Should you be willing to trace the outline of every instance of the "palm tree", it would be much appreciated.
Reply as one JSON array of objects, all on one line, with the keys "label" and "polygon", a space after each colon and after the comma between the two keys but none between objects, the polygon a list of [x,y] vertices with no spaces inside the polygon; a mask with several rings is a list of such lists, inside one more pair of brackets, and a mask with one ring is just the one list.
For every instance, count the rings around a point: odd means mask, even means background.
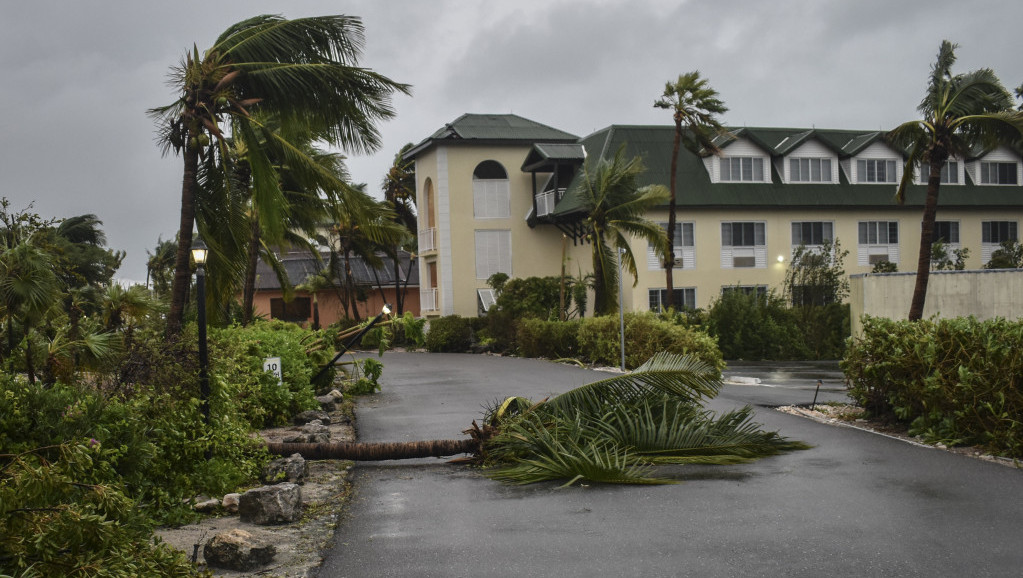
[{"label": "palm tree", "polygon": [[390,254],[406,233],[403,226],[395,222],[394,213],[385,202],[377,202],[363,191],[365,185],[357,185],[357,194],[351,196],[347,203],[331,203],[327,209],[331,223],[325,244],[330,248],[329,270],[333,279],[337,281],[335,286],[343,291],[342,300],[346,310],[350,309],[353,320],[360,321],[357,303],[358,288],[351,264],[352,257],[360,257],[370,269],[379,269],[384,265],[379,253]]},{"label": "palm tree", "polygon": [[922,222],[916,281],[909,316],[914,321],[922,318],[929,275],[933,233],[942,171],[949,158],[965,159],[978,149],[988,150],[1000,143],[1011,142],[1023,133],[1023,113],[1012,110],[1012,98],[992,70],[985,68],[963,74],[952,75],[951,68],[955,61],[954,51],[957,46],[946,40],[941,43],[930,77],[926,94],[918,107],[923,119],[902,123],[888,134],[889,143],[910,151],[905,164],[904,174],[896,193],[896,203],[904,204],[907,186],[913,182],[916,165],[929,166],[927,189]]},{"label": "palm tree", "polygon": [[[402,244],[414,252],[418,237],[417,218],[415,211],[415,172],[414,161],[404,159],[404,154],[413,147],[413,143],[407,143],[395,154],[392,164],[382,182],[384,198],[394,212],[396,221],[404,226],[408,233],[394,249],[394,265],[395,303],[397,314],[402,315],[404,311],[404,293],[401,286],[401,264],[398,254]],[[407,281],[414,263],[414,258],[410,258],[409,272],[405,277]]]},{"label": "palm tree", "polygon": [[638,279],[636,263],[631,247],[629,235],[645,239],[659,254],[664,254],[667,246],[667,238],[663,229],[656,223],[644,218],[647,211],[667,201],[670,194],[667,188],[657,185],[639,188],[636,182],[645,169],[640,156],[626,161],[622,145],[612,159],[602,159],[592,171],[588,164],[584,166],[583,176],[565,194],[576,195],[587,216],[583,222],[587,240],[592,243],[593,286],[595,315],[611,314],[617,310],[618,255],[620,250],[622,263],[634,278],[634,286]]},{"label": "palm tree", "polygon": [[481,425],[474,422],[466,432],[470,439],[376,444],[269,444],[270,453],[286,455],[297,452],[311,459],[375,460],[474,454],[467,461],[485,466],[488,476],[506,483],[521,484],[552,480],[567,480],[566,486],[581,480],[608,483],[674,483],[671,479],[654,477],[652,467],[662,464],[737,464],[786,451],[808,448],[804,443],[790,441],[751,422],[752,407],[715,416],[702,408],[702,403],[720,392],[720,374],[716,369],[692,357],[660,353],[632,372],[591,383],[539,402],[513,396],[486,410]]},{"label": "palm tree", "polygon": [[728,110],[714,89],[709,86],[707,79],[701,78],[698,70],[680,75],[675,82],[667,82],[662,97],[653,103],[655,107],[672,110],[675,127],[669,182],[670,188],[667,253],[664,260],[666,272],[666,307],[674,307],[673,280],[675,229],[677,217],[677,183],[676,179],[679,153],[682,143],[690,153],[698,154],[702,152],[717,153],[721,150],[713,143],[713,137],[725,131],[714,115],[722,114]]},{"label": "palm tree", "polygon": [[147,288],[152,282],[152,291],[157,298],[162,297],[170,291],[171,282],[177,249],[176,242],[169,240],[165,241],[159,238],[153,252],[147,251]]},{"label": "palm tree", "polygon": [[[159,125],[160,140],[165,154],[171,150],[182,154],[184,162],[178,242],[167,335],[175,336],[180,330],[190,273],[189,256],[193,227],[198,218],[199,232],[206,238],[214,260],[220,254],[228,261],[242,250],[243,244],[226,247],[216,233],[220,230],[211,218],[231,207],[219,206],[200,206],[200,159],[209,167],[227,167],[225,150],[224,118],[229,116],[232,135],[243,137],[250,147],[259,147],[259,133],[288,149],[288,127],[356,153],[377,150],[380,141],[375,122],[395,116],[389,100],[394,92],[410,93],[409,87],[358,65],[363,43],[363,29],[360,19],[347,16],[327,16],[288,20],[278,16],[264,15],[245,20],[228,28],[209,49],[200,54],[197,46],[187,53],[181,64],[172,69],[171,80],[179,95],[175,103],[149,110]],[[285,208],[273,167],[265,155],[255,150],[248,158],[252,172],[253,197],[267,223],[277,222]],[[250,108],[277,120],[284,129],[277,137],[262,127]],[[215,173],[211,170],[205,174],[212,179]]]}]

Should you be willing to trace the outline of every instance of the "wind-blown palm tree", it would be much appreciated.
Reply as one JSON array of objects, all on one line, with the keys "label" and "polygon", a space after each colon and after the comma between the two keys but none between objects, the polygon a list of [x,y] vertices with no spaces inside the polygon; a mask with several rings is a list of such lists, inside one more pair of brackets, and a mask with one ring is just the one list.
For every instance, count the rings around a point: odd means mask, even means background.
[{"label": "wind-blown palm tree", "polygon": [[[288,126],[356,154],[376,150],[381,142],[375,123],[395,115],[389,101],[394,92],[409,93],[409,87],[358,65],[363,43],[363,30],[360,19],[348,16],[327,16],[288,20],[278,16],[262,15],[237,23],[226,30],[203,54],[195,46],[172,72],[171,81],[179,96],[173,104],[149,110],[158,123],[163,151],[181,153],[184,161],[178,242],[167,335],[176,335],[180,329],[190,272],[189,253],[196,216],[200,230],[211,250],[211,258],[242,250],[240,244],[226,248],[216,234],[219,223],[208,220],[226,207],[197,207],[200,184],[200,159],[212,166],[228,166],[213,161],[214,157],[227,158],[224,119],[230,117],[231,133],[242,138],[253,148],[261,141],[257,132],[287,148]],[[274,223],[285,209],[272,163],[257,151],[248,156],[252,172],[253,196],[266,222]],[[285,129],[277,137],[264,130],[250,111],[258,109]]]},{"label": "wind-blown palm tree", "polygon": [[268,444],[272,453],[286,455],[296,452],[313,459],[377,460],[473,454],[470,462],[485,465],[488,476],[506,483],[522,484],[553,480],[567,480],[566,486],[579,481],[650,484],[675,482],[653,475],[652,467],[663,464],[732,464],[748,462],[763,456],[809,447],[799,442],[790,441],[753,423],[751,407],[716,416],[702,408],[703,402],[720,392],[720,374],[716,369],[692,357],[660,353],[630,373],[591,383],[539,402],[513,396],[486,410],[481,425],[474,422],[466,432],[470,439],[376,444]]},{"label": "wind-blown palm tree", "polygon": [[906,160],[904,173],[896,193],[896,202],[904,204],[906,189],[913,181],[917,164],[929,167],[926,197],[922,222],[916,281],[909,316],[910,321],[922,319],[929,276],[933,235],[942,171],[948,158],[966,159],[979,148],[987,151],[1000,143],[1011,142],[1023,135],[1023,113],[1012,110],[1012,98],[992,70],[985,68],[963,74],[952,75],[951,68],[955,61],[955,45],[946,40],[941,43],[924,98],[918,107],[923,119],[903,123],[887,134],[889,142],[910,151]]},{"label": "wind-blown palm tree", "polygon": [[[408,233],[394,249],[394,261],[395,305],[398,316],[404,313],[404,294],[401,285],[401,261],[398,256],[402,244],[413,253],[415,251],[418,237],[417,218],[415,211],[415,170],[413,161],[404,159],[404,154],[413,147],[413,143],[407,143],[395,154],[392,164],[382,182],[385,202],[389,203],[396,216],[396,220],[406,228]],[[409,272],[405,274],[406,284],[411,273],[411,268],[415,265],[414,258],[410,258]]]},{"label": "wind-blown palm tree", "polygon": [[645,218],[647,211],[668,201],[670,191],[663,186],[653,185],[640,188],[637,184],[639,177],[645,170],[641,157],[625,160],[623,145],[613,158],[600,160],[595,168],[585,165],[583,176],[565,195],[577,195],[583,209],[588,214],[583,223],[587,240],[592,243],[592,260],[595,315],[605,315],[617,311],[618,254],[620,250],[622,264],[634,278],[634,285],[639,280],[629,236],[645,239],[659,254],[664,254],[667,246],[667,238],[663,229],[656,223]]},{"label": "wind-blown palm tree", "polygon": [[664,259],[666,274],[666,307],[674,307],[673,276],[674,260],[675,226],[677,218],[677,183],[676,179],[679,153],[682,145],[694,155],[703,152],[716,153],[720,151],[713,141],[714,136],[723,132],[723,128],[715,116],[728,110],[714,89],[709,86],[707,79],[701,78],[698,70],[680,75],[675,82],[667,82],[661,98],[654,102],[654,107],[672,110],[675,129],[670,174],[669,220],[667,229],[668,251]]}]

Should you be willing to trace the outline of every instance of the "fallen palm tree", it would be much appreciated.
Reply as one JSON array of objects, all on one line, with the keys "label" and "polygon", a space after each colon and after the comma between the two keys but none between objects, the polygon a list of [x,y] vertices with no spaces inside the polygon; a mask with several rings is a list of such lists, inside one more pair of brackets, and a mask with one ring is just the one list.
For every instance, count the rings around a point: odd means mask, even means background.
[{"label": "fallen palm tree", "polygon": [[283,455],[300,454],[309,459],[382,460],[469,455],[456,461],[482,466],[486,475],[506,483],[523,484],[552,480],[568,480],[566,485],[585,480],[609,483],[671,483],[675,480],[653,476],[655,466],[667,464],[735,464],[810,446],[764,430],[751,420],[753,411],[750,406],[718,416],[704,408],[702,403],[717,395],[721,386],[719,371],[691,356],[660,353],[630,373],[601,380],[537,402],[515,396],[485,410],[481,423],[473,422],[466,439],[391,443],[268,444],[271,453]]}]

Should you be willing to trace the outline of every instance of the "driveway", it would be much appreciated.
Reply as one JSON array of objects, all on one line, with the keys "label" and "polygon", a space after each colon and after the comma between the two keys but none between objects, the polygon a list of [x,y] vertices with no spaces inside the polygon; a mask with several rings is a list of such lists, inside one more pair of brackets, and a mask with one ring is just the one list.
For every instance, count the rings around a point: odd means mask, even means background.
[{"label": "driveway", "polygon": [[[811,402],[817,378],[825,380],[818,402],[845,397],[836,377],[807,377],[802,366],[789,382],[775,378],[772,368],[735,365],[727,372],[729,377],[760,377],[762,384],[727,385],[709,407],[718,411],[754,403],[758,422],[789,437],[813,444],[815,448],[736,466],[667,468],[663,471],[681,483],[669,486],[593,486],[558,489],[556,483],[513,487],[488,480],[475,471],[436,459],[356,465],[353,499],[319,575],[324,576],[851,576],[1018,576],[1023,563],[1019,526],[1023,516],[1023,471],[903,442],[859,430],[830,426],[769,409],[765,406]],[[362,441],[394,441],[460,437],[460,431],[481,415],[481,406],[511,394],[537,398],[605,377],[604,373],[536,360],[452,354],[388,353],[384,355],[383,392],[358,404],[358,430]]]}]

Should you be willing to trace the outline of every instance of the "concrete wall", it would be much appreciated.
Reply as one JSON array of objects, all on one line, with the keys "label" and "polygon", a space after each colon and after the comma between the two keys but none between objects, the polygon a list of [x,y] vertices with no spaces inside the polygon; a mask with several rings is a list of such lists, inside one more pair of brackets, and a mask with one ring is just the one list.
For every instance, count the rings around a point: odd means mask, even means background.
[{"label": "concrete wall", "polygon": [[[1015,319],[1023,317],[1023,269],[996,269],[998,270],[935,271],[930,273],[923,318],[935,316],[946,318],[973,316],[980,319],[1000,318]],[[850,276],[850,295],[852,334],[857,336],[862,328],[859,317],[864,314],[893,319],[907,319],[916,278],[916,273],[891,273],[887,274],[856,274]]]}]

